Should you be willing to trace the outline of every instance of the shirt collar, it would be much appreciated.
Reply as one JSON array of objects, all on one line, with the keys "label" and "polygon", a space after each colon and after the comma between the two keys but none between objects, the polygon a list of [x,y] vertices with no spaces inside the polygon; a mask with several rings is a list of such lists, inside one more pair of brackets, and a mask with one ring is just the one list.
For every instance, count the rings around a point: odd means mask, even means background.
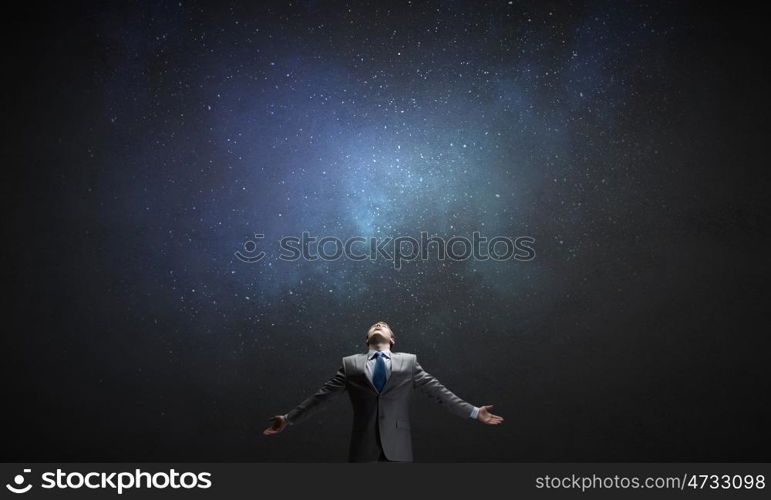
[{"label": "shirt collar", "polygon": [[[386,358],[390,359],[392,356],[390,349],[385,349],[387,350],[379,351],[384,353]],[[369,349],[369,351],[367,357],[368,360],[372,359],[373,355],[378,351],[373,349]]]}]

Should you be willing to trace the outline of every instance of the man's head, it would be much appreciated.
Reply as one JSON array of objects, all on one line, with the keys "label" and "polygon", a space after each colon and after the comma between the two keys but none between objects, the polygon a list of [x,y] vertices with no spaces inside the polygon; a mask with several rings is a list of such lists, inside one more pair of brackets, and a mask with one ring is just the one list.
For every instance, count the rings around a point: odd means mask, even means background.
[{"label": "man's head", "polygon": [[388,324],[383,321],[378,321],[370,327],[367,333],[366,343],[369,346],[376,349],[378,345],[390,348],[395,342],[395,337]]}]

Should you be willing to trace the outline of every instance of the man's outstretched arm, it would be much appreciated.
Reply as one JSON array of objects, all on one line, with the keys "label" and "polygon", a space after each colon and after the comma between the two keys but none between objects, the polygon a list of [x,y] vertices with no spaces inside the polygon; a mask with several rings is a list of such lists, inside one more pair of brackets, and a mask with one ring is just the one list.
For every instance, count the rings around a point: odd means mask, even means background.
[{"label": "man's outstretched arm", "polygon": [[345,389],[345,374],[344,367],[342,364],[336,374],[325,383],[316,393],[305,400],[287,414],[283,415],[277,415],[270,418],[272,425],[263,431],[263,435],[270,435],[278,433],[284,430],[287,425],[298,423],[313,414],[322,409],[325,404]]},{"label": "man's outstretched arm", "polygon": [[491,425],[496,425],[503,422],[503,418],[489,412],[493,405],[485,405],[478,408],[463,400],[444,386],[434,377],[424,370],[416,360],[415,369],[413,377],[415,387],[420,390],[436,402],[443,405],[450,411],[455,414],[464,418],[470,417]]}]

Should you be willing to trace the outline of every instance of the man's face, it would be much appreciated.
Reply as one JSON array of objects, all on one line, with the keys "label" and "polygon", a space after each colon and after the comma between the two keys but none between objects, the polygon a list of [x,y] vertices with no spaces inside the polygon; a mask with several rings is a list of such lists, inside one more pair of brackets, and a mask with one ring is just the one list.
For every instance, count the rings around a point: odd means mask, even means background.
[{"label": "man's face", "polygon": [[373,344],[388,343],[392,345],[396,342],[393,333],[387,323],[381,321],[372,325],[368,331],[367,336],[367,345]]}]

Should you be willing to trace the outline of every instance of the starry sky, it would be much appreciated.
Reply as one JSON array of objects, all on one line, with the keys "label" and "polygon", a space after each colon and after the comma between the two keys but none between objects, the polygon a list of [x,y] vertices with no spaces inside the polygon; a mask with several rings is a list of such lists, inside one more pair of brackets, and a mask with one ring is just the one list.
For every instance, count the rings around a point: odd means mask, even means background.
[{"label": "starry sky", "polygon": [[[770,388],[764,363],[768,265],[764,129],[768,117],[767,83],[761,81],[759,35],[746,27],[756,14],[748,10],[723,11],[694,2],[631,2],[401,1],[389,2],[142,2],[20,8],[16,20],[24,36],[7,40],[6,137],[4,277],[6,388],[13,425],[4,437],[3,459],[35,460],[345,461],[351,411],[344,395],[314,420],[270,439],[260,436],[269,416],[288,411],[333,375],[342,356],[363,351],[366,328],[377,320],[388,321],[398,338],[395,350],[416,353],[424,368],[473,405],[492,404],[507,422],[495,429],[460,420],[417,395],[412,416],[416,461],[670,461],[769,459],[768,413],[758,397]],[[305,231],[317,237],[472,236],[533,237],[534,260],[415,260],[396,268],[387,260],[286,261],[279,258],[278,239]],[[265,259],[250,265],[235,256],[257,233]]]}]

